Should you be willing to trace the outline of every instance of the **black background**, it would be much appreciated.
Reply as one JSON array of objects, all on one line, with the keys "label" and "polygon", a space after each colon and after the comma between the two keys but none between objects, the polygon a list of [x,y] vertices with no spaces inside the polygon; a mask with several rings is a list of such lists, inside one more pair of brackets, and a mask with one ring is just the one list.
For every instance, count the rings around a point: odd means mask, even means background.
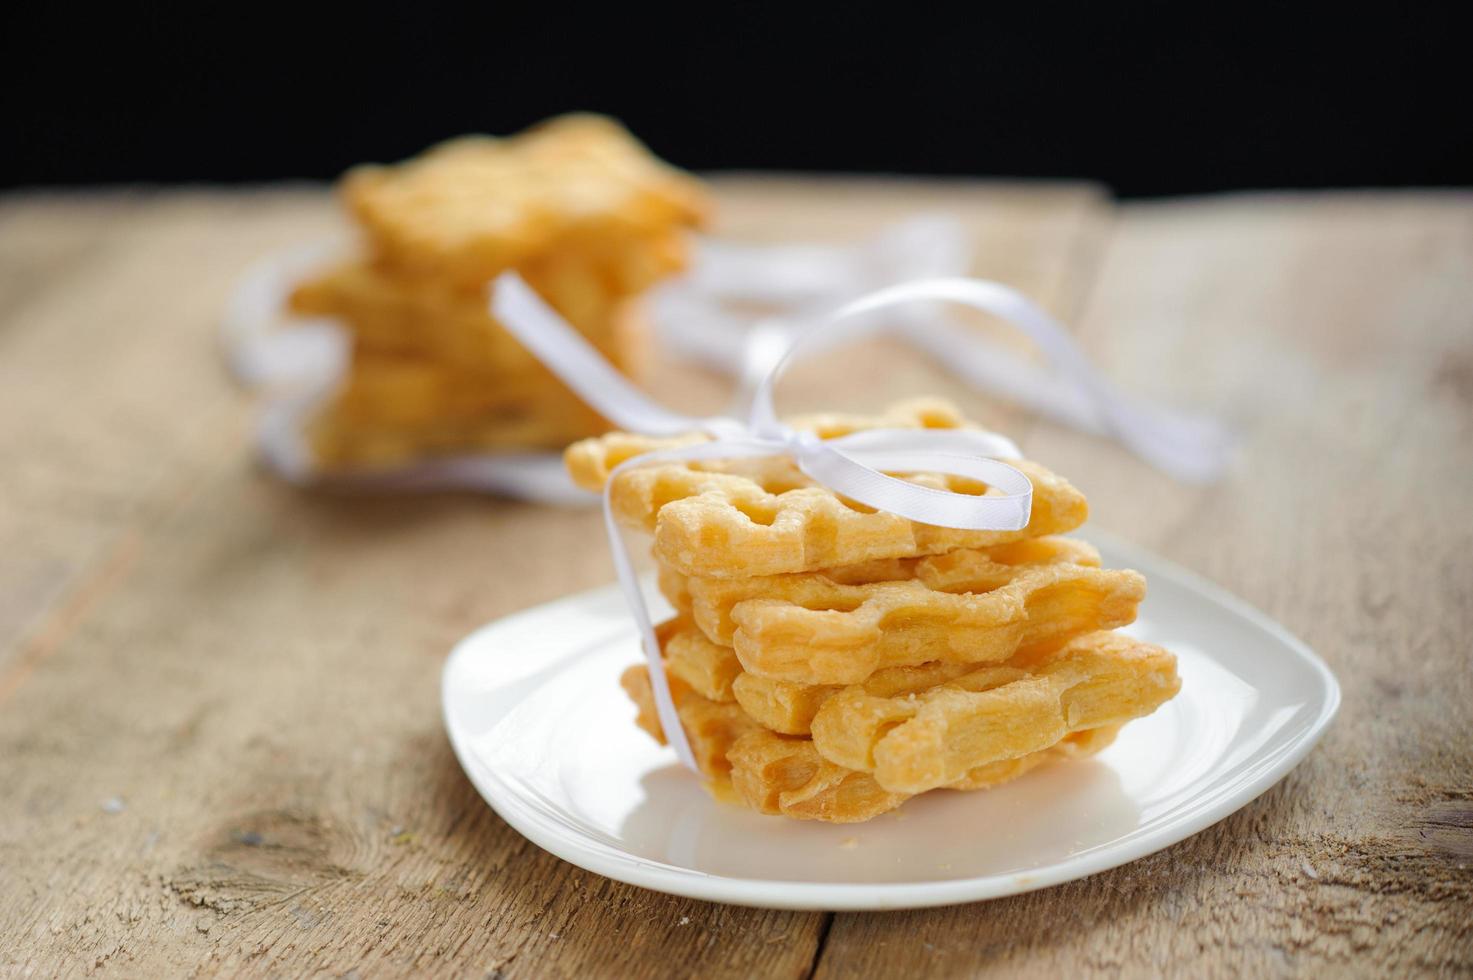
[{"label": "black background", "polygon": [[1440,13],[1352,7],[1078,4],[890,6],[694,5],[636,14],[637,7],[418,3],[399,6],[145,5],[126,10],[11,3],[0,42],[0,107],[7,123],[0,186],[328,178],[356,161],[400,159],[439,139],[467,131],[508,132],[569,108],[616,114],[659,153],[686,167],[1094,178],[1129,196],[1266,187],[1457,185],[1473,183],[1473,81],[1465,29]]}]

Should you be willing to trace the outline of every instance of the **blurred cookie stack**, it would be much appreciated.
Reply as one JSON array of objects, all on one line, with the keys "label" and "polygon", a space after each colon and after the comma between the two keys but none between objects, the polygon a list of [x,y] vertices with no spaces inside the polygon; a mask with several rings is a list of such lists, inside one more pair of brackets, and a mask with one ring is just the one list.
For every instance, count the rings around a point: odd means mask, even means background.
[{"label": "blurred cookie stack", "polygon": [[[1031,521],[1022,532],[966,531],[929,526],[853,504],[811,481],[787,458],[658,463],[621,471],[608,491],[620,522],[653,534],[661,590],[677,613],[657,629],[673,700],[702,774],[715,794],[765,813],[836,822],[864,821],[932,788],[978,789],[996,785],[1049,761],[1091,755],[1109,744],[1123,723],[1154,711],[1180,688],[1174,658],[1169,652],[1112,631],[1133,621],[1146,585],[1134,571],[1102,569],[1096,549],[1062,535],[1084,523],[1087,501],[1073,486],[1034,462],[1017,462],[1035,487]],[[614,433],[570,446],[565,457],[576,483],[599,489],[623,460],[683,442]],[[882,418],[820,417],[796,424],[828,439],[875,427],[951,428],[968,424],[945,402],[898,405]],[[663,742],[648,669],[637,665],[622,680],[638,708],[638,724]],[[911,473],[914,483],[965,493],[986,493],[986,486],[951,477]]]},{"label": "blurred cookie stack", "polygon": [[513,138],[466,137],[442,144],[403,164],[354,168],[341,180],[341,198],[362,236],[362,253],[297,286],[289,303],[294,314],[333,317],[349,329],[353,344],[350,373],[311,423],[306,436],[320,469],[379,468],[434,454],[560,447],[608,427],[487,314],[486,284],[503,271],[515,270],[625,373],[638,376],[647,341],[640,295],[685,265],[689,230],[705,221],[708,198],[695,179],[658,161],[613,120],[580,114],[550,121]]}]

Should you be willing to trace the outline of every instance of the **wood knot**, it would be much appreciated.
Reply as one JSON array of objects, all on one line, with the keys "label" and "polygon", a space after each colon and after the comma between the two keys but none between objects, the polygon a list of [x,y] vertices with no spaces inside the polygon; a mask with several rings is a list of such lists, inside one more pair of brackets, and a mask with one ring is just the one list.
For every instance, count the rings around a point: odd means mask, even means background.
[{"label": "wood knot", "polygon": [[1420,822],[1418,836],[1431,850],[1462,859],[1473,858],[1473,799],[1449,799],[1431,804]]},{"label": "wood knot", "polygon": [[319,817],[293,809],[263,810],[231,821],[205,837],[198,860],[183,865],[165,884],[186,902],[222,913],[252,910],[352,874],[337,858],[352,842]]}]

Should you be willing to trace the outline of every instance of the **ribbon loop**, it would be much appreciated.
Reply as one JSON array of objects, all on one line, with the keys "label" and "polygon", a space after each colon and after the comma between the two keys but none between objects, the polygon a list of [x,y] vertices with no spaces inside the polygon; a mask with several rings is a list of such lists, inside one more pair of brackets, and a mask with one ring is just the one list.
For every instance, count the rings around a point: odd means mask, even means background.
[{"label": "ribbon loop", "polygon": [[627,431],[663,436],[683,435],[693,431],[726,431],[723,420],[694,418],[667,410],[637,389],[515,273],[504,273],[492,283],[491,313],[583,400],[611,422]]}]

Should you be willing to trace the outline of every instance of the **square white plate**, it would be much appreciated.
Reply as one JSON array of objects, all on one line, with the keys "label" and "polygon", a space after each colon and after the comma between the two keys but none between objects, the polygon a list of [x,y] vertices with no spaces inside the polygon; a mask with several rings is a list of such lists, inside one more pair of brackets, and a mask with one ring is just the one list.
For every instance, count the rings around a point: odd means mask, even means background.
[{"label": "square white plate", "polygon": [[1204,580],[1138,548],[1090,533],[1107,567],[1135,567],[1149,579],[1149,596],[1130,632],[1178,654],[1182,693],[1155,713],[1128,725],[1113,745],[1094,759],[1049,766],[993,790],[969,793],[933,791],[865,824],[829,825],[764,816],[712,800],[691,775],[633,724],[634,710],[616,681],[623,669],[640,658],[632,620],[615,586],[561,599],[496,621],[472,633],[456,647],[444,669],[442,691],[446,727],[459,760],[483,797],[507,822],[539,846],[581,867],[627,883],[694,898],[775,908],[847,910],[936,906],[1009,895],[1080,878],[1158,851],[1230,815],[1273,785],[1304,757],[1331,721],[1339,704],[1339,687],[1324,662],[1280,625]]}]

